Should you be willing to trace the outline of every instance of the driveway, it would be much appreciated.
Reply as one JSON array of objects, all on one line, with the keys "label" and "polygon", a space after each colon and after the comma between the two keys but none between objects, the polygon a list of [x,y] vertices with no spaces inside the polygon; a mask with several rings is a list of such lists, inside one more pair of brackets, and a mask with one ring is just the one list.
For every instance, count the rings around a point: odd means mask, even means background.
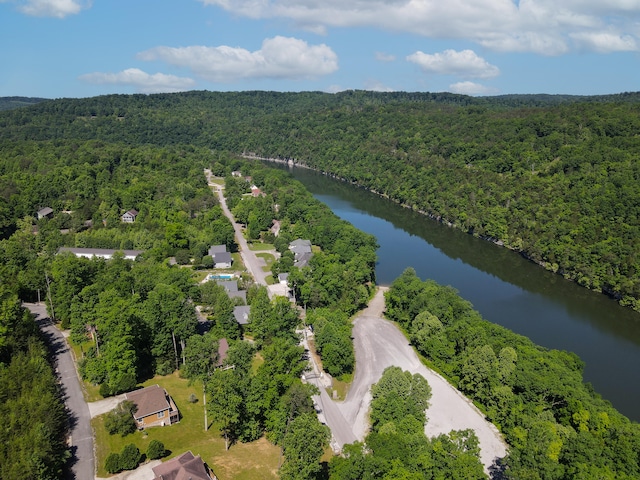
[{"label": "driveway", "polygon": [[69,462],[70,469],[66,473],[65,478],[80,480],[93,479],[95,474],[94,445],[92,428],[90,422],[90,412],[84,397],[72,353],[61,331],[54,326],[48,317],[44,304],[26,304],[22,304],[31,311],[37,324],[43,333],[55,360],[57,376],[62,386],[63,396],[70,417],[70,441],[72,457]]}]

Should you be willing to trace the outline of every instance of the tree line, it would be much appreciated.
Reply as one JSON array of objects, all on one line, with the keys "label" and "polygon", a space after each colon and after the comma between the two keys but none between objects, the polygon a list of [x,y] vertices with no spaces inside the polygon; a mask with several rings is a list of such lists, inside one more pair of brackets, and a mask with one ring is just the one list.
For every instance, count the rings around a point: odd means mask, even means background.
[{"label": "tree line", "polygon": [[429,365],[441,373],[479,406],[502,433],[509,445],[509,453],[503,465],[505,478],[558,479],[589,478],[624,479],[637,478],[640,474],[640,425],[631,422],[584,383],[582,375],[583,364],[575,354],[541,347],[501,326],[486,321],[451,287],[441,286],[430,280],[422,281],[412,269],[407,269],[392,285],[386,296],[386,315],[406,331],[415,347],[426,359]]},{"label": "tree line", "polygon": [[609,294],[630,307],[639,309],[640,289],[638,270],[638,188],[640,171],[634,154],[638,149],[638,93],[588,97],[538,96],[467,97],[454,94],[349,92],[334,95],[315,92],[290,93],[262,92],[193,92],[151,95],[113,95],[84,99],[62,99],[0,113],[0,137],[17,143],[32,139],[98,139],[129,144],[196,145],[219,152],[250,153],[265,157],[290,159],[363,186],[470,233],[516,250],[535,262],[586,287]]}]

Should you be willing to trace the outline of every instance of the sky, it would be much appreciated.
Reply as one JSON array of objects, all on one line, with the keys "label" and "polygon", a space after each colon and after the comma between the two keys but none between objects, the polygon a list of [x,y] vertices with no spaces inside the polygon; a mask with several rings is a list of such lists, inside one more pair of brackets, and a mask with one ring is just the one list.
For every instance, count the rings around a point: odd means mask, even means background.
[{"label": "sky", "polygon": [[524,94],[542,93],[588,95],[640,91],[640,0],[0,0],[0,96],[21,96],[50,98],[87,97],[115,93],[152,93],[194,90],[227,91],[257,90],[337,92],[347,90],[449,92],[473,95]]}]

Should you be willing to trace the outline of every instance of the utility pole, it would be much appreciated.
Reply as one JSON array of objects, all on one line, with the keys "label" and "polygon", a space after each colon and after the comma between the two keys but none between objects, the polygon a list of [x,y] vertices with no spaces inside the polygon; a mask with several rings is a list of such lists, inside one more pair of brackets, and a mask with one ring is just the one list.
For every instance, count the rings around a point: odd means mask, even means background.
[{"label": "utility pole", "polygon": [[54,308],[51,295],[50,286],[50,280],[46,271],[45,272],[45,276],[47,287],[47,294],[49,302],[51,309],[51,316],[53,321],[55,322],[55,318]]}]

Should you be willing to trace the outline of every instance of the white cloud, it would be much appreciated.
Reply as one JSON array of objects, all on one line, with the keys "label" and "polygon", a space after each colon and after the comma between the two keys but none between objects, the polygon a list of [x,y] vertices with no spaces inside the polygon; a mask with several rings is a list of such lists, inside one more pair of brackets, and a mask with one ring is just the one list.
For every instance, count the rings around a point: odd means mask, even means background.
[{"label": "white cloud", "polygon": [[326,88],[325,91],[327,93],[336,93],[347,90],[345,88],[339,85],[335,84],[333,84]]},{"label": "white cloud", "polygon": [[459,94],[470,95],[484,95],[488,94],[497,93],[495,89],[490,88],[480,84],[468,81],[453,83],[449,87],[450,92]]},{"label": "white cloud", "polygon": [[570,35],[576,43],[587,50],[595,51],[599,53],[608,53],[618,51],[634,51],[638,50],[638,43],[635,38],[629,35],[622,35],[606,32],[596,32],[590,33],[584,32]]},{"label": "white cloud", "polygon": [[87,74],[80,76],[80,79],[89,83],[98,84],[107,84],[132,86],[136,88],[138,92],[145,93],[173,92],[189,90],[196,84],[192,78],[174,76],[161,73],[149,74],[141,70],[135,68],[131,68],[117,73],[106,73],[96,72]]},{"label": "white cloud", "polygon": [[159,46],[141,53],[137,56],[143,60],[162,60],[172,65],[189,68],[197,75],[214,82],[231,82],[239,79],[260,78],[284,78],[291,79],[314,78],[332,73],[338,69],[337,56],[330,47],[323,44],[311,45],[300,39],[277,36],[263,41],[261,49],[251,52],[243,48],[225,46],[209,47],[205,46],[173,47]]},{"label": "white cloud", "polygon": [[18,4],[18,10],[27,15],[42,17],[50,17],[63,18],[69,15],[77,14],[82,10],[91,7],[91,0],[8,0],[9,2]]},{"label": "white cloud", "polygon": [[[287,18],[300,28],[322,32],[328,27],[342,27],[365,26],[410,33],[432,38],[459,39],[469,40],[490,48],[502,51],[527,51],[547,55],[557,55],[567,52],[572,44],[571,40],[574,36],[591,35],[606,31],[621,38],[632,33],[637,48],[640,20],[640,1],[634,0],[439,0],[287,0],[200,0],[203,4],[217,6],[233,13],[252,18]],[[608,43],[608,51],[629,49],[630,41]],[[581,46],[602,51],[599,43],[583,42]]]},{"label": "white cloud", "polygon": [[499,70],[496,66],[492,65],[471,50],[456,51],[449,49],[440,53],[428,54],[419,51],[406,57],[407,60],[420,66],[423,71],[430,74],[447,74],[475,78],[490,78],[499,75]]},{"label": "white cloud", "polygon": [[376,80],[369,80],[365,82],[365,90],[380,92],[392,92],[396,90],[392,88],[387,86]]},{"label": "white cloud", "polygon": [[381,62],[392,62],[396,60],[396,58],[394,55],[383,53],[385,52],[376,52],[375,55],[376,60],[380,61]]}]

